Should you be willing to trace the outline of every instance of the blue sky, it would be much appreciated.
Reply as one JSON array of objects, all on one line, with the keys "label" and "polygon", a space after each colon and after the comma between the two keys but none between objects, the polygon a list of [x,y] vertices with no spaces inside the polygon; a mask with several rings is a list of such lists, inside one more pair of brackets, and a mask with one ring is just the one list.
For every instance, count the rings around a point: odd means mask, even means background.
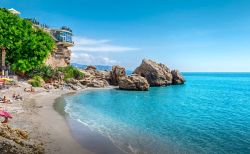
[{"label": "blue sky", "polygon": [[74,40],[76,45],[73,49],[73,62],[88,64],[105,64],[109,65],[118,64],[133,69],[138,66],[143,58],[149,58],[162,63],[166,64],[171,68],[183,71],[195,71],[230,72],[235,71],[242,72],[246,71],[250,72],[250,0],[69,0],[0,0],[0,7],[13,8],[21,12],[21,17],[36,17],[41,23],[45,23],[52,27],[60,27],[64,25],[71,27],[74,32]]}]

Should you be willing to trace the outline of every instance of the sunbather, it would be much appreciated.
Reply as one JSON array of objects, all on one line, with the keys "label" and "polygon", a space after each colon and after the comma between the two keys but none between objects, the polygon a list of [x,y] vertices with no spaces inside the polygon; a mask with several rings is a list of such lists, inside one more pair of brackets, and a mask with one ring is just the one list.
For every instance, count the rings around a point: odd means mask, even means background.
[{"label": "sunbather", "polygon": [[10,103],[12,102],[8,99],[7,98],[5,95],[3,98],[0,98],[0,103]]},{"label": "sunbather", "polygon": [[32,86],[30,89],[24,88],[24,91],[27,92],[35,92],[35,90]]},{"label": "sunbather", "polygon": [[13,96],[12,96],[14,100],[22,100],[22,96],[21,96],[18,94],[19,95],[13,94]]}]

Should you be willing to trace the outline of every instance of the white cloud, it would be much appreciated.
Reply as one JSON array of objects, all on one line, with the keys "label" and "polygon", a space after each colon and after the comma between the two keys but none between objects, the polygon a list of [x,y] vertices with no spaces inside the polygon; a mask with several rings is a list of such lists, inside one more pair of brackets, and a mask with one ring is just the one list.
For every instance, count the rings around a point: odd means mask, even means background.
[{"label": "white cloud", "polygon": [[100,65],[98,64],[105,65],[110,65],[119,64],[119,62],[115,60],[111,59],[107,57],[99,56],[95,56],[85,53],[72,53],[71,58],[72,56],[72,63],[84,64],[89,65]]},{"label": "white cloud", "polygon": [[76,44],[76,45],[80,45],[84,46],[82,45],[86,46],[97,45],[108,43],[110,42],[110,40],[104,39],[99,40],[93,39],[82,37],[75,37],[73,38]]},{"label": "white cloud", "polygon": [[139,50],[139,48],[129,47],[116,45],[112,44],[112,43],[110,40],[106,39],[92,39],[84,37],[74,37],[73,40],[74,38],[75,46],[71,48],[73,52],[119,52],[134,51]]}]

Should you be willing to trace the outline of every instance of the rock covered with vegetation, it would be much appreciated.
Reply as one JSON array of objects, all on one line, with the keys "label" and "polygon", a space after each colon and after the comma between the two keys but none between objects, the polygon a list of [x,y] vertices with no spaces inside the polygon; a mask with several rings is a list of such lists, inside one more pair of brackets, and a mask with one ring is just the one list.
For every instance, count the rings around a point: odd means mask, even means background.
[{"label": "rock covered with vegetation", "polygon": [[7,125],[0,124],[0,153],[3,154],[42,154],[44,153],[44,149],[41,143],[36,143],[33,141],[29,140],[29,136],[27,132],[17,129],[15,129],[11,128]]},{"label": "rock covered with vegetation", "polygon": [[72,66],[63,67],[53,68],[51,66],[47,66],[46,65],[38,67],[31,71],[27,74],[29,78],[32,78],[27,82],[30,83],[32,86],[37,87],[43,87],[47,84],[56,87],[54,88],[67,87],[74,90],[85,88],[80,85],[75,85],[73,84],[78,84],[74,81],[78,81],[78,83],[81,83],[77,80],[80,80],[84,78],[84,73],[77,69]]},{"label": "rock covered with vegetation", "polygon": [[49,34],[38,28],[34,28],[31,22],[9,12],[8,10],[0,8],[0,47],[6,47],[6,63],[11,66],[12,70],[17,72],[23,74],[34,69],[38,66],[43,65],[46,59],[49,55],[55,46],[55,42]]}]

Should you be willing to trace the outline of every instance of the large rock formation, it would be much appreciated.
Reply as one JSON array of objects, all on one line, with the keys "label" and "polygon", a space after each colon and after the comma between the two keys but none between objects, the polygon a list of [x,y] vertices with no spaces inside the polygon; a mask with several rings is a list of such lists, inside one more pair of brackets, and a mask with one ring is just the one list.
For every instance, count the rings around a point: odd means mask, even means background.
[{"label": "large rock formation", "polygon": [[135,75],[121,77],[119,80],[119,89],[126,90],[136,90],[145,91],[149,89],[149,85],[147,81],[144,77],[134,74]]},{"label": "large rock formation", "polygon": [[144,59],[139,67],[137,67],[133,73],[136,74],[141,75],[139,76],[145,77],[150,85],[151,86],[157,86],[168,85],[172,84],[172,76],[171,72],[169,68],[163,64],[159,64],[151,60],[148,60]]},{"label": "large rock formation", "polygon": [[173,77],[172,82],[173,85],[176,85],[183,84],[185,81],[184,77],[182,76],[178,70],[172,70],[171,73]]},{"label": "large rock formation", "polygon": [[119,83],[119,79],[122,77],[126,76],[125,68],[117,65],[116,65],[112,67],[111,76],[111,85],[117,86]]},{"label": "large rock formation", "polygon": [[105,79],[91,78],[86,78],[82,80],[80,80],[80,82],[81,84],[86,86],[89,87],[101,88],[109,86],[109,84]]},{"label": "large rock formation", "polygon": [[148,60],[144,59],[139,67],[137,67],[133,73],[140,75],[146,78],[150,86],[158,86],[169,85],[174,84],[174,85],[178,84],[182,84],[186,81],[185,80],[181,74],[176,70],[170,71],[170,70],[167,66],[163,64],[159,64],[151,60]]},{"label": "large rock formation", "polygon": [[111,75],[110,71],[99,71],[95,69],[97,68],[93,66],[89,66],[84,70],[81,71],[84,73],[84,79],[80,80],[80,83],[85,86],[90,87],[97,87],[95,88],[105,87],[109,86],[109,83],[111,79]]},{"label": "large rock formation", "polygon": [[64,67],[69,65],[70,63],[71,56],[71,52],[68,47],[69,46],[64,46],[63,44],[57,43],[57,47],[54,50],[49,56],[45,63],[47,65],[49,65],[53,67],[53,68],[58,67]]}]

